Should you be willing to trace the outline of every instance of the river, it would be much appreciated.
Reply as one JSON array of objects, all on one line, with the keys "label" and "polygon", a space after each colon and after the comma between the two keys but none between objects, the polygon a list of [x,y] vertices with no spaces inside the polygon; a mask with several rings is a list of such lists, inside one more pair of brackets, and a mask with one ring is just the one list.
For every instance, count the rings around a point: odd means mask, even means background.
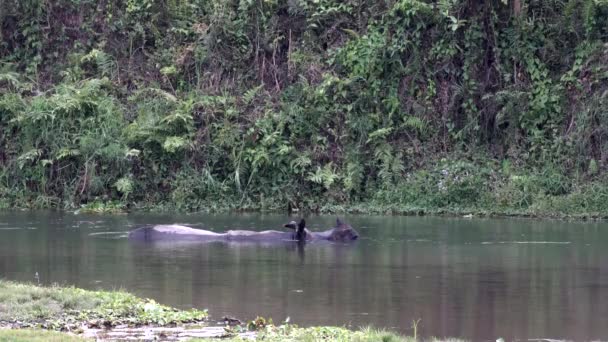
[{"label": "river", "polygon": [[[608,223],[554,221],[550,220],[379,216],[345,216],[346,221],[359,231],[361,238],[353,244],[309,244],[299,250],[295,244],[274,245],[205,243],[140,244],[126,240],[126,232],[142,224],[179,223],[218,231],[230,229],[278,229],[291,218],[273,214],[164,214],[92,215],[55,212],[2,211],[0,215],[0,279],[70,285],[90,289],[123,289],[174,307],[208,309],[213,319],[227,315],[249,320],[258,315],[280,322],[289,317],[291,322],[303,326],[315,325],[368,326],[391,329],[404,334],[412,334],[411,323],[418,320],[418,332],[424,336],[455,337],[478,340],[546,338],[584,340],[608,338]],[[336,216],[308,216],[309,229],[323,230],[333,226]]]}]

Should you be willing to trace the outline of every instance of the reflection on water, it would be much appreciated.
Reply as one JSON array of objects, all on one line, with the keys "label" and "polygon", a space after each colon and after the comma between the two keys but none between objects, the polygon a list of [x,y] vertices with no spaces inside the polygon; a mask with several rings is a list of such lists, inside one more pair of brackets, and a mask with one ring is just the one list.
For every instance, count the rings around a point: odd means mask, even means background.
[{"label": "reflection on water", "polygon": [[[246,320],[261,315],[280,321],[288,317],[299,325],[321,324],[388,327],[408,334],[412,320],[422,319],[419,328],[424,335],[464,337],[476,340],[503,338],[564,338],[577,340],[607,338],[608,332],[608,224],[506,219],[466,219],[419,217],[386,217],[354,216],[346,218],[360,233],[362,239],[351,245],[315,244],[272,244],[174,243],[153,244],[131,243],[125,237],[125,232],[141,224],[158,223],[183,223],[214,230],[237,229],[278,229],[291,218],[278,215],[168,215],[135,214],[118,216],[95,216],[40,212],[0,212],[0,278],[32,282],[37,271],[42,282],[74,285],[86,288],[124,289],[181,308],[208,308],[215,319],[229,314]],[[328,229],[334,223],[335,217],[309,217],[312,230]]]}]

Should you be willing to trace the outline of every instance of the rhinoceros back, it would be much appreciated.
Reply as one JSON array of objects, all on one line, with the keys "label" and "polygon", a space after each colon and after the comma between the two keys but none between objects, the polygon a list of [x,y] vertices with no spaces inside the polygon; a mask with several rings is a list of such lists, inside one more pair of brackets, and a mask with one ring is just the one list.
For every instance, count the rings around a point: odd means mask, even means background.
[{"label": "rhinoceros back", "polygon": [[205,230],[196,229],[179,225],[156,225],[152,226],[145,226],[134,230],[129,233],[129,239],[136,240],[156,241],[160,240],[164,241],[169,240],[208,240],[223,239],[224,235]]}]

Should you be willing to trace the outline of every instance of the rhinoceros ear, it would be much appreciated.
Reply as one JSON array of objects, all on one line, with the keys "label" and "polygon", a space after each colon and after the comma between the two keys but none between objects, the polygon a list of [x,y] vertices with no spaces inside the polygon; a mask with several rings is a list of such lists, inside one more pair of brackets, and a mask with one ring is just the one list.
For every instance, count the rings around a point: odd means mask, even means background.
[{"label": "rhinoceros ear", "polygon": [[305,220],[303,219],[301,219],[300,223],[298,225],[298,230],[303,230],[305,228],[306,224]]},{"label": "rhinoceros ear", "polygon": [[338,218],[336,218],[336,226],[339,227],[344,224],[343,223],[339,218]]},{"label": "rhinoceros ear", "polygon": [[283,225],[283,227],[293,229],[295,230],[297,227],[297,225],[295,221],[291,221],[288,223]]}]

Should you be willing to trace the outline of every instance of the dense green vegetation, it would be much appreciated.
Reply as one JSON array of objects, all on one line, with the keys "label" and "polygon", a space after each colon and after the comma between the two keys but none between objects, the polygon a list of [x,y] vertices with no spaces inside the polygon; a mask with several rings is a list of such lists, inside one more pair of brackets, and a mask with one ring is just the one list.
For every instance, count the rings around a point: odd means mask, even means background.
[{"label": "dense green vegetation", "polygon": [[187,0],[59,0],[5,0],[0,3],[0,207],[50,207],[107,210],[150,207],[185,210],[302,208],[316,210],[466,211],[548,215],[605,215],[608,211],[607,163],[608,123],[605,107],[607,88],[608,1],[602,0]]}]

